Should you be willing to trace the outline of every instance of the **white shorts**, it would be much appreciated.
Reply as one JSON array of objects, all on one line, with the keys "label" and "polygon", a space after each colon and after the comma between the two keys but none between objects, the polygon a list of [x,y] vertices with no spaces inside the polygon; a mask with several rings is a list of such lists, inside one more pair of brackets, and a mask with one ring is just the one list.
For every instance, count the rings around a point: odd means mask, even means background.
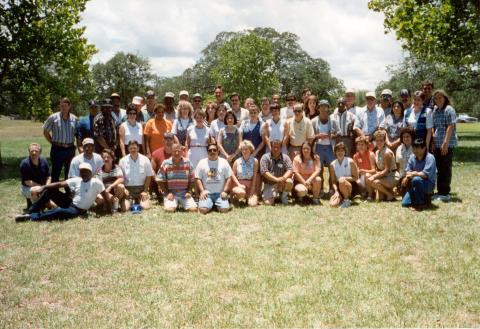
[{"label": "white shorts", "polygon": [[177,209],[178,207],[179,201],[181,204],[183,209],[188,210],[195,208],[197,208],[197,205],[195,201],[192,197],[188,198],[182,197],[174,197],[174,199],[172,200],[168,200],[165,196],[164,201],[164,209]]}]

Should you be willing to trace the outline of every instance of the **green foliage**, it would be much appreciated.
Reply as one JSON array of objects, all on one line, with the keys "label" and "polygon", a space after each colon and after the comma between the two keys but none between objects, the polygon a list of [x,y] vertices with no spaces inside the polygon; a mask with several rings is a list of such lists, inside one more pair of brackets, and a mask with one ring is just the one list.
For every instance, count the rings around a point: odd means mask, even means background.
[{"label": "green foliage", "polygon": [[386,32],[395,31],[397,38],[402,41],[404,47],[420,59],[432,62],[438,62],[454,66],[478,70],[480,61],[480,2],[476,0],[425,0],[421,1],[415,0],[370,0],[369,8],[375,11],[382,12],[385,16],[384,24]]},{"label": "green foliage", "polygon": [[376,90],[378,95],[382,89],[389,88],[398,96],[400,89],[407,88],[413,92],[422,88],[422,82],[426,79],[433,80],[435,89],[440,88],[444,89],[449,93],[453,100],[457,112],[466,112],[478,116],[480,115],[480,96],[478,92],[480,88],[480,81],[478,76],[475,72],[469,71],[460,71],[449,65],[438,63],[432,63],[420,60],[413,56],[406,57],[399,65],[389,67],[388,71],[391,77],[388,81],[380,83]]},{"label": "green foliage", "polygon": [[138,95],[143,95],[148,87],[153,81],[155,77],[151,72],[151,67],[148,59],[134,54],[118,52],[109,60],[105,63],[98,63],[92,66],[93,77],[96,85],[96,92],[99,97],[105,97],[109,96],[114,92],[119,93],[121,97],[121,103],[125,106],[131,101],[133,96]]},{"label": "green foliage", "polygon": [[226,90],[232,91],[234,90],[245,97],[251,97],[258,101],[263,95],[271,95],[278,87],[278,81],[275,69],[271,42],[261,38],[253,34],[247,34],[228,41],[222,47],[218,49],[218,64],[211,73],[218,83],[224,86]]},{"label": "green foliage", "polygon": [[[256,29],[237,32],[221,32],[216,37],[202,52],[202,56],[194,66],[184,71],[182,75],[178,77],[157,80],[156,88],[160,91],[186,89],[192,92],[199,92],[205,95],[213,93],[214,86],[219,82],[214,73],[220,62],[220,50],[227,43],[231,41],[236,42],[243,36],[253,35],[270,43],[272,48],[274,68],[272,70],[278,79],[279,85],[275,91],[283,95],[292,92],[300,97],[302,89],[308,87],[315,94],[322,98],[328,98],[333,101],[339,95],[343,93],[343,82],[331,76],[329,64],[322,59],[313,58],[302,49],[298,42],[298,36],[289,32],[280,33],[272,28],[254,28]],[[227,88],[227,93],[234,91]],[[241,94],[242,99],[248,95]],[[262,96],[271,96],[271,94],[259,95]],[[238,85],[233,88],[238,91]],[[272,84],[271,89],[275,88]]]},{"label": "green foliage", "polygon": [[81,13],[85,10],[86,0],[56,1],[15,1],[11,0],[0,2],[0,86],[0,113],[20,112],[24,115],[32,115],[34,110],[39,119],[43,119],[62,95],[71,98],[73,104],[82,101],[86,101],[93,93],[88,62],[96,50],[94,46],[89,44],[83,35],[86,28],[78,26],[81,19]]}]

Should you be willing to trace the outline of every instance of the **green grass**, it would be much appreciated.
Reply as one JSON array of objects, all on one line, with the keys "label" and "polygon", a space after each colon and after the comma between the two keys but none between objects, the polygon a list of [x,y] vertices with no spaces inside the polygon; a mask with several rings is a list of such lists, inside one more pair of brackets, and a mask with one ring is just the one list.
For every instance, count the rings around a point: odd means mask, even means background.
[{"label": "green grass", "polygon": [[[353,326],[372,327],[471,327],[480,325],[480,226],[478,222],[479,178],[480,125],[459,125],[461,143],[455,154],[453,191],[455,198],[451,204],[437,204],[434,209],[418,213],[401,208],[399,203],[360,203],[346,210],[332,209],[327,206],[284,206],[236,209],[225,215],[214,213],[204,216],[181,213],[170,215],[156,207],[137,216],[124,214],[109,217],[17,224],[12,219],[25,205],[19,193],[18,162],[26,154],[26,146],[32,138],[39,140],[35,124],[29,125],[29,136],[19,136],[4,127],[21,123],[0,121],[0,139],[4,166],[0,183],[0,328],[35,327],[70,327],[81,328],[130,327],[349,327]],[[48,146],[43,153],[48,156]]]}]

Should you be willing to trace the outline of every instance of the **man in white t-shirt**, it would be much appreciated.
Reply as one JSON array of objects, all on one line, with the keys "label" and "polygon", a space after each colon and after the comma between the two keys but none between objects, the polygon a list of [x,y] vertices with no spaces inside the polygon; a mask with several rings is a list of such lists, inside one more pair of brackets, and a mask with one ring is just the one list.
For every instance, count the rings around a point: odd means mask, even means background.
[{"label": "man in white t-shirt", "polygon": [[212,208],[214,204],[221,213],[229,211],[229,205],[227,189],[229,188],[232,174],[232,170],[227,160],[219,158],[218,147],[216,144],[209,144],[208,149],[208,157],[200,160],[195,170],[195,174],[197,190],[199,197],[199,209],[202,214],[207,214]]},{"label": "man in white t-shirt", "polygon": [[[149,195],[149,192],[151,181],[154,175],[150,160],[145,156],[139,153],[139,145],[135,140],[131,140],[128,145],[129,154],[124,157],[119,161],[119,165],[124,174],[125,186],[128,192],[127,196],[134,200],[136,202],[138,201],[143,209],[147,209],[151,207]],[[127,203],[126,205],[128,209],[131,205]]]},{"label": "man in white t-shirt", "polygon": [[98,168],[103,167],[103,162],[102,157],[98,154],[93,152],[94,148],[94,140],[91,138],[85,138],[82,143],[83,149],[83,153],[80,154],[74,157],[71,162],[68,175],[69,178],[76,177],[80,177],[80,172],[79,167],[82,163],[86,163],[90,164],[94,173],[96,173]]},{"label": "man in white t-shirt", "polygon": [[[53,219],[70,219],[85,214],[94,203],[98,194],[101,194],[108,204],[106,209],[112,209],[102,181],[96,178],[92,178],[93,173],[90,164],[86,163],[82,163],[79,167],[80,173],[80,177],[73,177],[61,182],[58,182],[45,185],[32,187],[37,193],[41,193],[39,199],[33,203],[29,210],[29,214],[16,216],[15,218],[16,222],[30,220],[35,221]],[[51,199],[58,207],[45,212],[39,212]],[[73,194],[60,192],[58,188],[65,188],[68,187]]]}]

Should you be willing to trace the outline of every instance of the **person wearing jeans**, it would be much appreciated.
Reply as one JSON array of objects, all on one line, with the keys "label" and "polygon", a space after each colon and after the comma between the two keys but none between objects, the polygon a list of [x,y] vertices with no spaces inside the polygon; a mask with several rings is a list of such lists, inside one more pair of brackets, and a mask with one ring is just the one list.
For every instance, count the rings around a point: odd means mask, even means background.
[{"label": "person wearing jeans", "polygon": [[[101,193],[108,204],[107,209],[111,209],[103,183],[96,178],[92,178],[92,169],[89,163],[82,163],[80,166],[80,177],[71,178],[61,182],[52,183],[46,185],[33,187],[36,193],[41,193],[39,199],[33,203],[29,210],[29,214],[16,216],[15,218],[16,222],[30,220],[35,221],[53,219],[70,219],[86,213],[94,203],[98,194]],[[51,199],[58,207],[45,212],[39,212]],[[68,188],[73,194],[72,198],[68,192],[60,192],[58,188]]]},{"label": "person wearing jeans", "polygon": [[432,193],[435,186],[436,176],[436,168],[435,157],[427,151],[425,140],[421,139],[416,139],[413,144],[413,153],[410,157],[406,169],[406,174],[404,180],[402,180],[402,187],[407,191],[403,197],[402,202],[402,207],[412,207],[416,210],[421,210],[429,203],[428,196]]}]

